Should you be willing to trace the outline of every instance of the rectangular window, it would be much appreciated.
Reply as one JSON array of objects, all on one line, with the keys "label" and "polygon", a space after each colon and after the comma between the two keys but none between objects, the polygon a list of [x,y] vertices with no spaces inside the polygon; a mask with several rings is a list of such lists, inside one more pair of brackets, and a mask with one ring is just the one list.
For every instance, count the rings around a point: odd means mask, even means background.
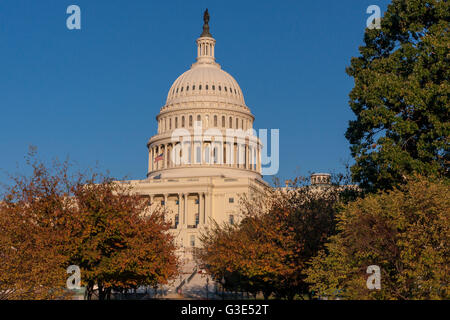
[{"label": "rectangular window", "polygon": [[232,225],[234,225],[234,215],[229,215],[229,223]]},{"label": "rectangular window", "polygon": [[195,235],[191,235],[190,238],[190,243],[191,247],[195,247]]},{"label": "rectangular window", "polygon": [[165,201],[163,199],[161,202],[161,205],[165,205]]},{"label": "rectangular window", "polygon": [[234,203],[234,198],[229,198],[229,203]]},{"label": "rectangular window", "polygon": [[199,214],[196,214],[195,219],[195,224],[198,225],[199,223]]}]

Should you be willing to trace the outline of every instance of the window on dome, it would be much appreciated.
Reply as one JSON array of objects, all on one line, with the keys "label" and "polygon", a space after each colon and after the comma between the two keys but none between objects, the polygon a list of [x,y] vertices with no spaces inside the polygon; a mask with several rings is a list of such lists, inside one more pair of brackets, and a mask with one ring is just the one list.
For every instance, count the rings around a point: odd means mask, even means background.
[{"label": "window on dome", "polygon": [[244,129],[244,121],[242,118],[241,123],[241,128]]},{"label": "window on dome", "polygon": [[199,90],[202,90],[202,85],[199,85]]},{"label": "window on dome", "polygon": [[221,91],[221,86],[218,86],[219,91]]},{"label": "window on dome", "polygon": [[226,93],[227,91],[227,87],[224,87],[225,91]]},{"label": "window on dome", "polygon": [[195,90],[195,85],[193,85],[192,88],[192,90]]},{"label": "window on dome", "polygon": [[183,87],[181,87],[181,92],[183,92]]},{"label": "window on dome", "polygon": [[235,90],[234,88],[234,93],[237,94],[236,88]]},{"label": "window on dome", "polygon": [[207,91],[209,87],[208,86],[207,84],[205,88]]},{"label": "window on dome", "polygon": [[176,90],[176,93],[178,93],[178,87]]},{"label": "window on dome", "polygon": [[215,90],[215,85],[212,85],[212,90]]},{"label": "window on dome", "polygon": [[186,91],[189,91],[189,86],[187,86]]}]

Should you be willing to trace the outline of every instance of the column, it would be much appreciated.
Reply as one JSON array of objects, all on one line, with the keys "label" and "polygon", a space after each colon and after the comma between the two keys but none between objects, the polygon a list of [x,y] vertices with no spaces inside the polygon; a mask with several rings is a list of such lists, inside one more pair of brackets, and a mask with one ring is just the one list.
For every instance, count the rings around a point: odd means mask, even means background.
[{"label": "column", "polygon": [[246,147],[246,160],[245,167],[248,171],[249,167],[249,162],[250,164],[249,157],[250,159],[249,154],[250,154],[249,149],[249,145],[244,146]]},{"label": "column", "polygon": [[203,193],[199,193],[199,224],[205,224],[204,207],[204,202],[203,204],[204,199],[204,195]]},{"label": "column", "polygon": [[154,146],[153,145],[152,152],[152,161],[153,171],[157,170],[157,164],[155,162],[156,147]]},{"label": "column", "polygon": [[182,198],[180,193],[178,193],[178,211],[177,209],[178,215],[178,224],[181,225],[183,224],[182,215]]},{"label": "column", "polygon": [[164,162],[165,168],[168,168],[169,160],[168,144],[165,144],[164,147]]},{"label": "column", "polygon": [[237,168],[238,166],[238,153],[239,149],[238,148],[238,144],[236,143],[237,144],[233,144],[234,152],[234,167]]},{"label": "column", "polygon": [[205,219],[207,219],[212,218],[211,205],[210,200],[211,202],[211,196],[207,193],[205,193]]},{"label": "column", "polygon": [[190,159],[190,165],[193,165],[195,162],[195,152],[194,154],[195,149],[194,148],[195,144],[193,140],[193,137],[191,137],[190,146],[191,152],[190,157],[189,161]]},{"label": "column", "polygon": [[183,221],[184,225],[188,224],[187,223],[188,213],[188,194],[184,194],[183,197],[184,195],[184,204]]},{"label": "column", "polygon": [[149,172],[153,171],[153,150],[150,146],[149,151]]},{"label": "column", "polygon": [[[157,158],[160,153],[160,146],[156,146],[155,149],[156,153],[155,155],[155,159]],[[160,161],[156,161],[155,163],[157,171],[158,170],[160,169]]]},{"label": "column", "polygon": [[259,173],[261,173],[261,153],[260,146],[258,146],[257,159],[258,166],[257,167]]}]

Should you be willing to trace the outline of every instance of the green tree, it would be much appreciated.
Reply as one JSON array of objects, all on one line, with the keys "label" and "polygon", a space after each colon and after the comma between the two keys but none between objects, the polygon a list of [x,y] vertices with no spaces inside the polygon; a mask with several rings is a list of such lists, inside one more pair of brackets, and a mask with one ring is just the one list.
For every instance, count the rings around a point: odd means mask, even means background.
[{"label": "green tree", "polygon": [[[448,196],[450,189],[448,183],[442,180],[434,181],[421,177],[412,179],[408,179],[407,183],[393,190],[371,195],[348,204],[337,216],[339,233],[331,238],[330,243],[313,259],[307,272],[308,276],[307,281],[312,283],[311,290],[318,296],[336,297],[341,296],[351,299],[450,299],[449,279],[450,273],[449,263],[450,221],[450,200]],[[366,284],[367,277],[366,270],[369,265],[378,265],[381,270],[381,290],[368,290]]]},{"label": "green tree", "polygon": [[435,0],[393,0],[381,21],[381,29],[366,29],[364,39],[365,45],[360,47],[360,56],[351,60],[351,65],[346,72],[354,78],[355,85],[350,94],[350,105],[357,119],[350,122],[345,136],[351,144],[351,152],[356,162],[351,168],[353,179],[367,191],[386,190],[405,181],[405,177],[412,173],[427,175],[434,174],[443,174],[448,176],[449,170],[449,97],[450,87],[449,52],[450,2]]}]

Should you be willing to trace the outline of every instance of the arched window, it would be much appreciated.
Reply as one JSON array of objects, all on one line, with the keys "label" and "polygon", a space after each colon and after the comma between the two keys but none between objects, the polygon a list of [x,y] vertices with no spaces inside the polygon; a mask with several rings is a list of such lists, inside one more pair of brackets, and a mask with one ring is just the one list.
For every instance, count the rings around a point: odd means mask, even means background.
[{"label": "arched window", "polygon": [[208,84],[206,84],[205,88],[207,91],[209,87]]},{"label": "arched window", "polygon": [[232,128],[232,117],[230,117],[229,120],[229,128]]},{"label": "arched window", "polygon": [[192,88],[192,90],[195,90],[195,85],[193,85]]},{"label": "arched window", "polygon": [[199,115],[197,115],[197,121],[200,122],[201,122],[201,116]]},{"label": "arched window", "polygon": [[212,90],[215,90],[215,85],[212,85]]},{"label": "arched window", "polygon": [[172,120],[170,117],[169,122],[169,130],[173,129],[172,128]]},{"label": "arched window", "polygon": [[242,118],[241,123],[241,128],[244,129],[244,121]]},{"label": "arched window", "polygon": [[175,117],[175,129],[178,128],[178,117]]},{"label": "arched window", "polygon": [[222,127],[225,128],[226,124],[225,116],[222,116]]},{"label": "arched window", "polygon": [[199,90],[202,90],[202,85],[200,84],[199,86]]},{"label": "arched window", "polygon": [[186,117],[182,116],[182,121],[181,119],[182,123],[182,126],[184,129],[185,125],[185,118]]},{"label": "arched window", "polygon": [[214,127],[217,127],[218,125],[217,115],[214,115]]},{"label": "arched window", "polygon": [[239,129],[239,120],[240,119],[236,118],[236,129]]},{"label": "arched window", "polygon": [[193,118],[191,114],[189,117],[189,127],[192,127],[193,125]]}]

